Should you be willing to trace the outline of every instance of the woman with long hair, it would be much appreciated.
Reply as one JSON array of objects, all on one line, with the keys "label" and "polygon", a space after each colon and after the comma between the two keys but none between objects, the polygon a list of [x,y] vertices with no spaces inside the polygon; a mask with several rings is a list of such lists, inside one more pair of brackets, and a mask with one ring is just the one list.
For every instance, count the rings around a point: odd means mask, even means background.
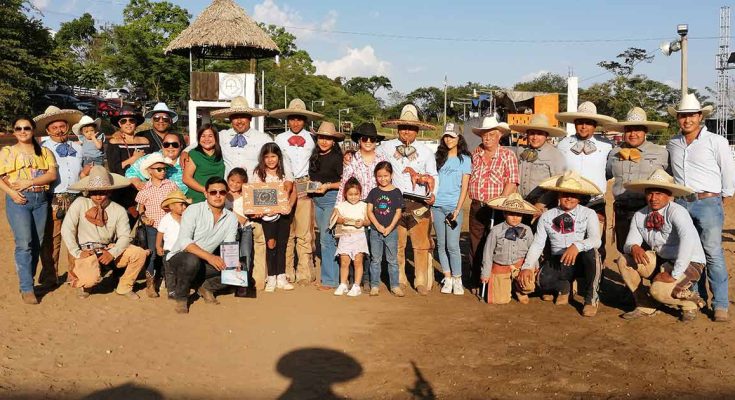
[{"label": "woman with long hair", "polygon": [[[143,156],[152,152],[150,144],[146,138],[136,134],[136,128],[145,121],[143,116],[131,107],[127,105],[123,107],[118,115],[111,118],[111,124],[119,129],[109,141],[105,151],[108,165],[108,171],[124,176],[129,167]],[[131,216],[137,216],[137,212],[135,208],[135,198],[137,190],[133,185],[126,188],[114,191],[110,199],[126,208]]]},{"label": "woman with long hair", "polygon": [[461,278],[462,274],[461,256],[459,243],[463,217],[462,207],[467,196],[469,179],[471,172],[471,155],[467,149],[467,144],[457,124],[448,123],[445,128],[435,156],[439,178],[436,200],[432,207],[433,222],[437,239],[437,250],[444,277],[441,292],[462,295],[464,291]]},{"label": "woman with long hair", "polygon": [[212,124],[204,124],[197,132],[197,146],[189,152],[189,160],[185,164],[183,174],[183,181],[189,188],[187,195],[195,203],[201,202],[205,200],[205,185],[208,179],[212,177],[219,177],[224,179],[225,166],[219,141],[219,137],[217,129]]},{"label": "woman with long hair", "polygon": [[39,304],[34,292],[34,277],[39,258],[49,208],[48,203],[49,185],[55,181],[57,176],[57,165],[54,155],[49,149],[40,146],[34,137],[35,123],[30,117],[19,117],[13,123],[13,131],[18,143],[0,149],[0,188],[6,195],[6,215],[14,236],[15,246],[15,268],[18,275],[22,300],[28,304]]}]

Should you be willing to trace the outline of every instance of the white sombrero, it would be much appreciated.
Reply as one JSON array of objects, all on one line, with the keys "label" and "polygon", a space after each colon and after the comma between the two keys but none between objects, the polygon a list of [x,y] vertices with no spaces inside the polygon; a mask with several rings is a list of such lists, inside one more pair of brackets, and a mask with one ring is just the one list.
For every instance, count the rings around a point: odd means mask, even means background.
[{"label": "white sombrero", "polygon": [[150,180],[150,175],[147,169],[156,164],[159,163],[163,164],[167,166],[173,166],[175,162],[168,158],[164,157],[162,153],[157,152],[148,155],[141,161],[140,168],[140,172],[143,177]]},{"label": "white sombrero", "polygon": [[510,128],[506,122],[500,122],[493,116],[489,117],[484,117],[481,121],[480,127],[473,127],[472,132],[478,135],[482,136],[483,133],[493,130],[500,130],[503,135],[504,136],[510,133]]},{"label": "white sombrero", "polygon": [[588,179],[581,176],[574,170],[568,170],[563,174],[550,177],[539,183],[539,187],[546,190],[557,192],[571,193],[594,196],[602,194],[597,185]]},{"label": "white sombrero", "polygon": [[69,189],[85,192],[92,191],[103,191],[119,189],[130,185],[130,181],[126,178],[117,174],[108,172],[106,168],[102,166],[96,165],[91,168],[89,175],[81,179],[77,182],[69,186]]},{"label": "white sombrero", "polygon": [[555,114],[555,118],[560,122],[569,123],[574,123],[575,120],[582,119],[587,119],[595,121],[600,125],[614,124],[618,121],[615,118],[597,113],[597,107],[591,102],[587,101],[580,104],[576,112],[563,112]]},{"label": "white sombrero", "polygon": [[381,126],[385,127],[396,128],[400,126],[414,126],[421,130],[427,130],[431,131],[437,129],[433,125],[420,121],[418,114],[418,110],[414,104],[408,104],[403,107],[400,115],[398,119],[388,120],[381,123]]},{"label": "white sombrero", "polygon": [[270,117],[282,119],[287,119],[291,115],[297,115],[302,116],[310,120],[320,120],[324,118],[324,115],[311,111],[307,110],[305,103],[301,99],[297,98],[290,101],[288,107],[284,109],[278,109],[270,112],[269,115]]},{"label": "white sombrero", "polygon": [[170,110],[166,103],[160,102],[155,105],[153,109],[147,112],[144,116],[145,119],[151,119],[155,114],[159,113],[163,113],[168,114],[171,119],[171,123],[176,123],[178,120],[178,115],[175,111]]},{"label": "white sombrero", "polygon": [[529,124],[518,124],[510,125],[511,130],[521,133],[526,133],[530,130],[533,130],[545,132],[551,137],[566,137],[567,133],[565,130],[557,127],[553,127],[545,114],[534,114],[531,118]]},{"label": "white sombrero", "polygon": [[666,109],[671,116],[676,117],[678,113],[692,113],[701,112],[704,119],[711,114],[714,108],[710,105],[703,107],[702,108],[700,103],[694,94],[690,93],[685,96],[680,102],[676,108],[670,106]]},{"label": "white sombrero", "polygon": [[646,113],[641,107],[634,107],[627,112],[626,119],[607,126],[608,130],[615,131],[624,132],[626,126],[644,126],[650,131],[659,130],[668,127],[668,123],[656,121],[648,121]]},{"label": "white sombrero", "polygon": [[56,121],[66,121],[69,126],[76,124],[82,117],[83,113],[79,110],[67,109],[60,109],[54,105],[47,107],[43,114],[41,114],[33,118],[36,125],[35,134],[45,134],[47,125]]},{"label": "white sombrero", "polygon": [[210,112],[210,116],[214,119],[222,119],[228,118],[233,115],[242,114],[250,115],[254,117],[263,116],[268,115],[268,111],[264,109],[253,108],[249,106],[247,99],[241,96],[239,96],[232,99],[230,107]]},{"label": "white sombrero", "polygon": [[490,207],[499,210],[523,214],[535,214],[540,211],[530,203],[524,200],[519,193],[515,192],[507,196],[500,196],[489,200],[486,204]]},{"label": "white sombrero", "polygon": [[97,132],[99,132],[101,124],[101,119],[97,118],[93,120],[91,117],[84,115],[77,123],[72,126],[72,130],[74,134],[78,136],[82,135],[81,130],[84,126],[95,125]]},{"label": "white sombrero", "polygon": [[660,168],[653,172],[649,178],[645,180],[636,180],[624,184],[624,189],[636,192],[643,192],[647,189],[653,188],[664,189],[671,192],[673,197],[686,196],[695,192],[691,189],[682,185],[676,184],[673,177]]}]

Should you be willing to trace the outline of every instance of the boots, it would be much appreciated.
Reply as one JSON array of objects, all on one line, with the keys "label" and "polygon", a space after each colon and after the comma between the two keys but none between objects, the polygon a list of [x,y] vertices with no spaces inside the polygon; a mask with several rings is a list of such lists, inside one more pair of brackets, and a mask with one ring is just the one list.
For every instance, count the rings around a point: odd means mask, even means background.
[{"label": "boots", "polygon": [[147,272],[146,273],[146,293],[149,298],[154,298],[159,297],[159,295],[156,290],[156,284],[154,276]]}]

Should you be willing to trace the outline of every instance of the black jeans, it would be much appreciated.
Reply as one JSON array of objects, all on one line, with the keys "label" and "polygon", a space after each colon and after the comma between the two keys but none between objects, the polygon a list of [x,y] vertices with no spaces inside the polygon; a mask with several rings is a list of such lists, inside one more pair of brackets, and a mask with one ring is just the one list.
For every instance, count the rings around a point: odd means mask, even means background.
[{"label": "black jeans", "polygon": [[220,271],[211,266],[195,255],[184,251],[182,251],[173,256],[169,261],[175,272],[176,281],[175,296],[177,300],[185,300],[188,298],[190,289],[201,282],[201,287],[214,292],[215,291],[227,288],[229,286],[221,284],[221,276]]},{"label": "black jeans", "polygon": [[[271,222],[263,221],[262,224],[266,245],[266,254],[267,276],[276,276],[281,274],[285,274],[286,252],[290,230],[291,221],[292,219],[291,215],[281,215],[279,219]],[[267,243],[272,240],[276,241],[272,249]]]},{"label": "black jeans", "polygon": [[553,293],[570,294],[571,284],[574,279],[580,277],[584,277],[586,285],[585,296],[585,304],[597,304],[599,300],[598,293],[602,273],[597,250],[593,249],[578,254],[574,265],[570,266],[565,266],[560,263],[561,255],[551,255],[548,261],[544,262],[540,272],[539,283],[542,293]]}]

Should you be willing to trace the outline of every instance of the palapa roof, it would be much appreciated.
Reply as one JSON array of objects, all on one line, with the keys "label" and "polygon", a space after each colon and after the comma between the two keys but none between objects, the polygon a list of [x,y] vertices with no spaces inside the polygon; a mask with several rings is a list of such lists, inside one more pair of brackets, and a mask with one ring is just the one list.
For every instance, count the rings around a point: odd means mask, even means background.
[{"label": "palapa roof", "polygon": [[193,23],[172,40],[165,50],[166,55],[172,53],[188,57],[190,49],[193,55],[199,58],[222,59],[239,59],[272,57],[280,53],[276,44],[265,31],[260,28],[255,21],[246,14],[245,10],[238,5],[232,0],[214,0],[193,22]]}]

